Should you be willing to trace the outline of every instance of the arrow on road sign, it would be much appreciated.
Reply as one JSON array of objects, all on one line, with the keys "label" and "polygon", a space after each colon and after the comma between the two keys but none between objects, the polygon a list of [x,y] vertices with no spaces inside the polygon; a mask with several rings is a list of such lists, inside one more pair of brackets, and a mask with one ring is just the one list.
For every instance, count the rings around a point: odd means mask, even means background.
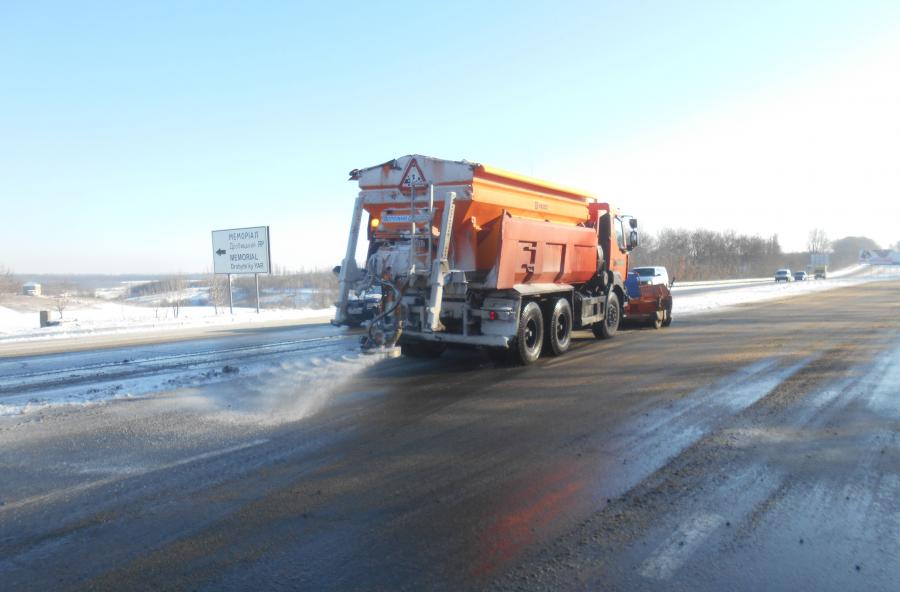
[{"label": "arrow on road sign", "polygon": [[220,248],[216,251],[216,255],[222,255],[226,254],[226,250]]}]

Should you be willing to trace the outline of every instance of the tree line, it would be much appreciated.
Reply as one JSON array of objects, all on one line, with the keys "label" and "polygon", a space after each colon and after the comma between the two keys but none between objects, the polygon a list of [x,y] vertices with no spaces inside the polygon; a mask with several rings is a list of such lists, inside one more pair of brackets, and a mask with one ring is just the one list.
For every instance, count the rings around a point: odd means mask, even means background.
[{"label": "tree line", "polygon": [[632,267],[656,265],[667,267],[670,276],[685,281],[696,281],[771,276],[778,268],[788,268],[794,270],[805,270],[810,261],[810,253],[829,253],[830,267],[834,269],[848,266],[857,262],[860,249],[879,248],[876,242],[867,237],[845,237],[831,242],[820,228],[811,231],[807,243],[808,251],[796,252],[784,252],[776,234],[768,236],[740,234],[734,231],[716,231],[704,229],[682,229],[664,228],[656,234],[642,233],[641,246],[632,253]]},{"label": "tree line", "polygon": [[694,281],[733,278],[760,277],[770,275],[775,269],[784,266],[784,256],[777,235],[767,237],[739,234],[733,231],[722,232],[703,229],[690,230],[666,228],[654,235],[643,233],[641,246],[633,252],[632,266],[661,265],[666,267],[671,277],[687,281]]}]

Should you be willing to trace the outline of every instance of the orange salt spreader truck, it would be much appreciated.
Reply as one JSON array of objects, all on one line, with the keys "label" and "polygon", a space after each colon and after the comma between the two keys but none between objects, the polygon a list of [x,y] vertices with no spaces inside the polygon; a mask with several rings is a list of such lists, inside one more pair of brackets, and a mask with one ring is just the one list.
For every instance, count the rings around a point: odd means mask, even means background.
[{"label": "orange salt spreader truck", "polygon": [[[351,170],[350,179],[359,182],[360,191],[355,203],[345,257],[339,269],[339,297],[334,325],[351,325],[348,304],[380,287],[381,300],[363,339],[363,350],[376,351],[420,357],[438,356],[448,344],[486,348],[494,358],[529,365],[545,352],[560,356],[569,348],[573,329],[590,329],[599,338],[611,338],[617,331],[629,298],[623,284],[628,270],[630,252],[638,243],[637,221],[586,193],[477,163],[444,160],[410,154],[370,168]],[[356,263],[357,244],[364,211],[368,214],[365,226],[369,244],[364,268]]]}]

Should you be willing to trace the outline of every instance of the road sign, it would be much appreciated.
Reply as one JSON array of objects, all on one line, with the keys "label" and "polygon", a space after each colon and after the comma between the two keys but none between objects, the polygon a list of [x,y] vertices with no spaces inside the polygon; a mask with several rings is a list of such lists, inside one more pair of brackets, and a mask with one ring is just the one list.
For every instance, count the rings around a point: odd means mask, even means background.
[{"label": "road sign", "polygon": [[402,177],[400,188],[402,192],[409,192],[416,189],[423,189],[427,187],[427,182],[421,168],[414,157],[408,164]]},{"label": "road sign", "polygon": [[212,243],[214,267],[214,272],[218,274],[247,274],[270,273],[270,253],[269,226],[242,228],[212,231]]}]

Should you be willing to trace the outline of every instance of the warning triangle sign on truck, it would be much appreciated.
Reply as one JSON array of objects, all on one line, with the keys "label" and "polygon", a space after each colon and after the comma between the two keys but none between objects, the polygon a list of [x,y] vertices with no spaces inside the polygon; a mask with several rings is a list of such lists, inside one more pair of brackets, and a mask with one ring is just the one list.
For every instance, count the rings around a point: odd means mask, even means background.
[{"label": "warning triangle sign on truck", "polygon": [[408,192],[414,189],[423,189],[427,187],[427,182],[424,175],[415,158],[412,158],[408,164],[404,172],[400,185],[401,191]]}]

